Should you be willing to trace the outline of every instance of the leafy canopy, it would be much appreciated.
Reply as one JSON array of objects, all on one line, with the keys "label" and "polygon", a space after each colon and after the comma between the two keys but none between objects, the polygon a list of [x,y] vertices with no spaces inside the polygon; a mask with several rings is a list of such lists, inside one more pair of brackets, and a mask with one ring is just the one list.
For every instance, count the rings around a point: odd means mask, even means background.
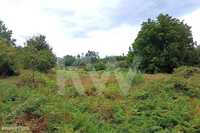
[{"label": "leafy canopy", "polygon": [[75,57],[70,55],[66,55],[66,57],[65,55],[63,61],[64,59],[63,63],[64,61],[64,66],[67,67],[67,66],[71,66],[75,63],[76,59]]},{"label": "leafy canopy", "polygon": [[17,67],[15,58],[16,54],[16,49],[9,44],[3,40],[0,40],[0,75],[3,76],[9,76],[15,74],[16,72]]},{"label": "leafy canopy", "polygon": [[24,52],[23,54],[26,55],[23,59],[25,68],[30,69],[37,70],[42,72],[46,72],[50,69],[54,67],[56,63],[56,58],[52,51],[52,50],[49,46],[49,45],[46,40],[46,37],[42,35],[38,35],[40,36],[35,36],[30,39],[25,43]]},{"label": "leafy canopy", "polygon": [[195,56],[194,52],[195,48],[195,44],[193,41],[193,39],[191,31],[191,27],[190,27],[182,21],[179,20],[168,15],[160,14],[157,18],[156,20],[147,19],[149,20],[145,22],[143,22],[142,27],[135,41],[132,45],[132,48],[130,52],[129,50],[129,58],[132,58],[131,62],[135,59],[140,59],[139,62],[139,68],[144,71],[149,73],[162,72],[167,72],[169,73],[173,71],[173,69],[179,66],[184,65],[192,65],[196,62],[195,61],[193,57]]},{"label": "leafy canopy", "polygon": [[8,29],[4,23],[0,20],[0,75],[3,76],[9,76],[17,73],[16,72],[17,67],[15,58],[16,56],[16,49],[14,45],[14,41],[15,41],[12,37],[12,31]]},{"label": "leafy canopy", "polygon": [[12,31],[8,29],[4,23],[2,23],[4,22],[0,20],[0,39],[8,42],[9,43],[14,44],[15,40],[15,39],[12,38]]}]

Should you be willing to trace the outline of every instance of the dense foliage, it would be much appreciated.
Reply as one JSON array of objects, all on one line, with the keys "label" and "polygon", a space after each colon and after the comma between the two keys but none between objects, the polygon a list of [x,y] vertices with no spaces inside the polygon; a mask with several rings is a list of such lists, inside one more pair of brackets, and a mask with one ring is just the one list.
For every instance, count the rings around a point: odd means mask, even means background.
[{"label": "dense foliage", "polygon": [[6,41],[0,39],[0,75],[3,76],[9,76],[15,74],[16,74],[17,66],[15,58],[16,54],[16,49],[10,44]]},{"label": "dense foliage", "polygon": [[63,63],[65,67],[74,65],[74,64],[76,60],[76,58],[75,57],[70,55],[66,55],[65,57],[64,55],[63,62]]},{"label": "dense foliage", "polygon": [[[67,55],[62,58],[56,58],[44,35],[33,36],[25,42],[25,46],[21,47],[14,45],[15,40],[12,37],[12,31],[8,30],[1,20],[0,23],[0,76],[12,76],[8,78],[0,77],[0,132],[7,132],[60,133],[200,133],[200,86],[199,82],[200,76],[200,48],[193,40],[190,28],[187,24],[169,16],[161,14],[156,20],[149,20],[142,24],[142,28],[132,46],[129,50],[128,56],[109,56],[101,59],[96,51],[89,51],[85,54],[75,56]],[[144,74],[142,71],[150,73],[161,72],[168,72],[172,74]],[[126,69],[132,67],[135,69]],[[56,67],[56,60],[58,65]]]},{"label": "dense foliage", "polygon": [[144,71],[149,73],[162,72],[172,72],[174,68],[175,68],[182,65],[194,65],[198,63],[196,59],[197,55],[195,53],[195,44],[192,36],[191,29],[188,25],[181,21],[168,15],[166,15],[160,14],[157,18],[156,20],[147,19],[149,20],[147,22],[143,22],[141,30],[138,35],[135,41],[132,45],[132,50],[129,54],[130,58],[134,59],[140,57],[139,63],[140,62],[139,68]]},{"label": "dense foliage", "polygon": [[0,21],[0,75],[3,76],[9,76],[17,73],[19,70],[24,69],[30,69],[43,72],[46,72],[52,68],[55,67],[56,63],[56,58],[52,51],[52,50],[46,40],[45,36],[41,35],[32,37],[26,42],[24,47],[16,47],[14,43],[15,41],[16,40],[12,38],[12,31],[7,29],[8,28],[4,25],[2,21]]},{"label": "dense foliage", "polygon": [[14,39],[12,39],[12,31],[7,29],[7,28],[3,22],[1,20],[0,23],[0,76],[7,76],[11,75],[16,74],[17,64],[16,66],[16,61],[14,57],[16,56],[16,50],[14,44]]},{"label": "dense foliage", "polygon": [[12,31],[8,29],[4,23],[0,20],[0,39],[2,39],[8,43],[9,43],[14,45],[15,39],[12,38]]},{"label": "dense foliage", "polygon": [[197,66],[200,67],[200,45],[198,45],[195,50],[197,50],[195,52],[196,56],[194,56],[194,57],[196,61]]},{"label": "dense foliage", "polygon": [[98,71],[107,69],[112,68],[128,68],[127,57],[123,55],[124,56],[107,56],[103,58],[100,58],[98,52],[92,51],[89,50],[86,54],[78,55],[77,56],[67,55],[62,58],[58,58],[58,66],[61,68],[79,68],[83,68],[88,71],[92,71],[94,70]]},{"label": "dense foliage", "polygon": [[23,55],[27,55],[25,56],[23,56],[23,63],[25,68],[39,71],[44,72],[46,72],[55,66],[56,62],[56,58],[52,51],[52,50],[49,46],[45,39],[45,36],[41,35],[37,36],[35,36],[31,38],[25,43],[25,47],[23,49]]},{"label": "dense foliage", "polygon": [[[0,126],[11,125],[25,126],[30,128],[31,131],[37,133],[43,132],[54,133],[177,133],[181,132],[186,133],[198,133],[200,130],[200,114],[199,110],[200,104],[200,88],[199,84],[200,72],[199,68],[186,67],[182,67],[175,70],[175,73],[170,75],[166,74],[144,75],[141,80],[135,79],[131,87],[127,96],[122,95],[118,82],[114,81],[115,78],[112,71],[109,71],[111,77],[105,83],[105,87],[102,94],[98,94],[94,84],[89,79],[91,73],[80,70],[72,71],[60,70],[57,72],[65,75],[65,87],[61,96],[56,87],[56,79],[52,78],[57,75],[38,74],[37,78],[38,84],[38,89],[33,89],[29,88],[30,84],[29,85],[26,77],[26,83],[17,87],[13,81],[17,81],[24,77],[11,78],[6,80],[0,80]],[[84,95],[79,94],[75,86],[69,82],[72,76],[77,73],[80,75],[80,79],[84,86],[85,86]],[[117,74],[127,75],[127,72],[118,71]],[[97,77],[100,78],[102,75],[98,73]]]}]

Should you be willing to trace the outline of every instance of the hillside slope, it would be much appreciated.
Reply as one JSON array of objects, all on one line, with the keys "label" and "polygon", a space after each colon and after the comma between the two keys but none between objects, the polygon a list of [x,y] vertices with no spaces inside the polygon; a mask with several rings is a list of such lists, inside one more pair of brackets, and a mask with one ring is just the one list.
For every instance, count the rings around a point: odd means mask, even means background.
[{"label": "hillside slope", "polygon": [[[140,75],[134,82],[126,96],[121,94],[118,84],[112,74],[105,83],[106,87],[100,95],[92,84],[87,72],[78,72],[81,76],[81,83],[86,87],[85,95],[79,94],[75,89],[70,78],[70,74],[75,73],[72,71],[66,71],[65,86],[62,95],[58,93],[56,82],[54,74],[39,76],[41,78],[37,81],[43,81],[36,89],[30,88],[28,82],[27,85],[23,79],[21,82],[22,76],[5,79],[0,80],[0,127],[20,126],[27,127],[30,129],[21,132],[25,132],[42,133],[40,132],[59,133],[157,133],[196,133],[200,132],[200,70],[196,68],[191,68],[181,67],[173,74]],[[1,132],[5,132],[5,130],[0,130]]]}]

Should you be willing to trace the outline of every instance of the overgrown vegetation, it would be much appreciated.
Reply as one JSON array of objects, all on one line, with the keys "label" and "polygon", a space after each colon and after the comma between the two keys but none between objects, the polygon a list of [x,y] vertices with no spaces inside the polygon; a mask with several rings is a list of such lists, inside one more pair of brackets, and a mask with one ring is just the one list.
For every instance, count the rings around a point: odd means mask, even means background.
[{"label": "overgrown vegetation", "polygon": [[3,76],[9,76],[13,75],[17,73],[17,64],[15,59],[14,58],[16,55],[16,49],[10,44],[5,41],[0,39],[0,50],[1,48],[0,53],[0,75]]},{"label": "overgrown vegetation", "polygon": [[7,29],[5,25],[1,20],[0,23],[0,50],[1,48],[0,55],[0,75],[3,76],[10,76],[18,73],[22,69],[30,69],[34,71],[47,72],[54,67],[55,67],[56,63],[56,58],[52,51],[52,50],[49,45],[45,39],[45,36],[42,35],[34,36],[28,40],[27,41],[24,47],[17,47],[13,38],[12,37],[12,31]]},{"label": "overgrown vegetation", "polygon": [[196,44],[193,40],[192,34],[191,31],[191,27],[184,23],[184,22],[172,17],[168,15],[161,14],[156,18],[158,19],[154,20],[148,19],[148,21],[142,23],[142,27],[135,41],[132,45],[132,49],[129,53],[129,61],[133,61],[135,57],[136,58],[140,57],[139,63],[140,62],[139,68],[143,71],[149,73],[164,72],[170,73],[174,70],[173,69],[183,65],[190,65],[188,66],[198,65],[200,61],[199,58]]},{"label": "overgrown vegetation", "polygon": [[23,47],[15,46],[15,41],[12,37],[12,31],[7,29],[1,20],[0,23],[0,124],[0,132],[8,132],[4,129],[11,127],[26,127],[25,132],[21,129],[12,129],[13,132],[54,133],[199,133],[200,131],[200,62],[200,49],[193,40],[189,26],[175,18],[162,14],[155,20],[149,20],[143,23],[141,31],[129,51],[128,55],[116,56],[109,56],[102,59],[96,51],[89,51],[85,54],[75,56],[67,55],[62,58],[57,58],[57,67],[56,64],[56,58],[46,39],[43,35],[34,36],[28,39]]},{"label": "overgrown vegetation", "polygon": [[[41,82],[38,82],[38,89],[33,89],[29,88],[29,84],[25,84],[21,86],[16,86],[17,82],[12,82],[13,78],[0,81],[0,123],[4,126],[9,125],[28,126],[32,132],[68,132],[107,133],[119,133],[158,132],[175,132],[195,133],[200,131],[200,114],[199,110],[200,104],[200,83],[199,85],[200,74],[196,72],[196,68],[185,68],[176,69],[174,74],[162,76],[158,74],[153,75],[143,74],[144,79],[138,82],[134,80],[127,96],[120,92],[121,91],[118,82],[114,78],[112,72],[108,76],[103,93],[99,94],[97,88],[95,89],[95,84],[92,83],[89,72],[78,72],[81,76],[81,81],[86,88],[84,96],[80,94],[74,85],[70,82],[70,78],[72,75],[77,73],[77,71],[65,71],[65,89],[61,96],[56,88],[56,82],[47,82],[41,86]],[[190,76],[186,78],[181,74],[188,74],[189,69]],[[44,78],[50,81],[53,74]],[[125,77],[128,72],[121,71]]]}]

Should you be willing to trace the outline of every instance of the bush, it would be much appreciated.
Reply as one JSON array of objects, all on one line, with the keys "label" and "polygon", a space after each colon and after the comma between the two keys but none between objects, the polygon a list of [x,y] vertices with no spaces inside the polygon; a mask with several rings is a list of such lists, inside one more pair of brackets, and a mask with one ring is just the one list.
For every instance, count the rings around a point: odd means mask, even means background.
[{"label": "bush", "polygon": [[96,71],[105,70],[106,68],[105,64],[103,63],[96,63],[94,66],[94,67]]},{"label": "bush", "polygon": [[177,92],[179,92],[187,96],[191,97],[195,97],[200,98],[200,88],[193,87],[188,85],[186,82],[182,81],[175,81],[173,85],[173,89]]},{"label": "bush", "polygon": [[21,87],[26,86],[33,88],[37,88],[42,86],[46,86],[47,84],[47,79],[44,74],[37,72],[30,71],[26,70],[28,71],[23,71],[19,77],[17,82],[17,86]]},{"label": "bush", "polygon": [[144,75],[142,73],[135,70],[134,71],[130,71],[128,74],[128,79],[127,79],[130,84],[134,86],[134,85],[138,85],[138,84],[143,82],[144,80]]},{"label": "bush", "polygon": [[118,61],[119,67],[122,68],[128,68],[129,66],[126,60],[121,60],[123,61]]},{"label": "bush", "polygon": [[156,18],[158,19],[154,20],[149,19],[145,22],[142,23],[142,27],[135,41],[132,45],[133,50],[129,52],[129,58],[133,58],[133,60],[137,58],[141,58],[140,62],[139,67],[142,71],[149,73],[163,72],[170,73],[174,70],[173,69],[183,65],[196,65],[196,61],[198,56],[196,53],[195,48],[195,44],[192,37],[191,27],[186,24],[178,19],[172,17],[167,14],[161,14]]},{"label": "bush", "polygon": [[[30,89],[31,95],[27,94],[27,97],[23,99],[19,99],[23,97],[20,97],[16,92],[15,97],[18,97],[19,100],[15,101],[10,101],[13,105],[10,107],[9,106],[7,107],[11,109],[10,110],[10,112],[6,114],[5,113],[4,119],[4,123],[7,124],[12,124],[17,118],[30,113],[34,115],[39,117],[43,116],[43,113],[41,109],[41,106],[43,106],[46,100],[46,98],[40,95],[34,94],[33,94]],[[8,102],[7,105],[9,105],[10,104]],[[28,93],[27,91],[26,93]]]},{"label": "bush", "polygon": [[1,48],[0,53],[0,75],[5,76],[9,76],[13,75],[17,73],[17,66],[15,61],[16,49],[9,44],[1,40],[0,41],[0,50]]},{"label": "bush", "polygon": [[47,72],[54,67],[55,67],[56,63],[56,58],[49,45],[45,39],[46,39],[45,36],[41,35],[39,36],[33,37],[26,42],[25,45],[25,46],[22,51],[23,51],[23,55],[21,60],[23,60],[23,62],[24,68],[29,69],[36,70],[42,72]]},{"label": "bush", "polygon": [[70,97],[75,97],[80,96],[79,92],[77,91],[75,87],[69,87],[65,88],[64,92],[65,96]]},{"label": "bush", "polygon": [[84,69],[87,71],[98,71],[105,70],[106,69],[106,65],[104,63],[98,62],[100,63],[90,64],[86,65]]},{"label": "bush", "polygon": [[200,73],[200,68],[196,67],[187,66],[184,66],[174,69],[174,74],[180,76],[184,76],[182,77],[188,78],[192,76],[197,73]]},{"label": "bush", "polygon": [[143,90],[136,92],[135,96],[136,100],[145,100],[149,98],[150,98],[150,94],[146,91],[141,91]]},{"label": "bush", "polygon": [[47,131],[50,132],[56,133],[63,132],[71,133],[73,130],[73,129],[67,126],[67,123],[71,122],[72,118],[71,114],[67,112],[64,113],[58,112],[59,113],[55,112],[53,113],[48,113],[47,120],[48,120],[47,123]]}]

